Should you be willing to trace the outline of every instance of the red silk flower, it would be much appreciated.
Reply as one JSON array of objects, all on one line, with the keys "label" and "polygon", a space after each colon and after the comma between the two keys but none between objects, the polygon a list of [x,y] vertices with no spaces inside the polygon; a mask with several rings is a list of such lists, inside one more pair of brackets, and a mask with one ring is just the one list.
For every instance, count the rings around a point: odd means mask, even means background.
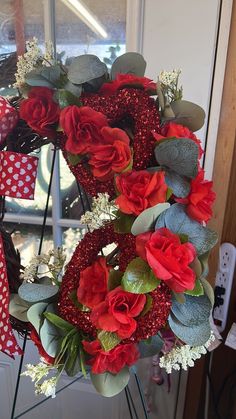
[{"label": "red silk flower", "polygon": [[53,98],[54,92],[53,90],[46,87],[33,87],[30,91],[27,99],[23,100],[20,105],[20,118],[25,120],[29,126],[35,130],[39,134],[44,137],[54,138],[56,135],[56,131],[55,126],[58,122],[59,118],[59,108],[58,104],[54,102]]},{"label": "red silk flower", "polygon": [[138,171],[133,170],[122,174],[116,177],[116,187],[120,194],[116,200],[116,203],[122,212],[129,214],[139,215],[142,211],[159,203],[162,203],[166,201],[167,186],[165,182],[164,172],[159,172],[151,173],[146,170]]},{"label": "red silk flower", "polygon": [[212,206],[214,202],[216,195],[212,190],[213,182],[211,181],[204,180],[204,170],[201,168],[196,178],[191,181],[191,189],[189,195],[185,198],[175,198],[175,201],[183,204],[187,205],[186,211],[189,216],[194,219],[201,223],[202,222],[208,222],[212,216]]},{"label": "red silk flower", "polygon": [[102,181],[110,179],[116,173],[120,173],[126,169],[130,163],[132,158],[129,143],[129,138],[127,134],[122,130],[118,128],[104,127],[101,130],[102,140],[103,144],[91,146],[90,150],[91,156],[89,163],[91,167],[93,175]]},{"label": "red silk flower", "polygon": [[153,131],[152,133],[154,137],[157,141],[161,140],[164,138],[173,138],[171,137],[180,138],[187,138],[191,139],[198,145],[199,151],[199,159],[201,158],[204,152],[204,151],[201,146],[201,142],[195,135],[195,134],[186,127],[182,125],[174,123],[175,122],[169,122],[164,125],[161,129],[160,134]]},{"label": "red silk flower", "polygon": [[195,280],[195,273],[189,266],[196,256],[196,252],[194,246],[190,243],[181,244],[179,236],[174,234],[166,228],[161,228],[152,233],[153,232],[148,232],[138,235],[136,239],[136,249],[139,256],[148,262],[154,273],[157,278],[164,281],[168,285],[170,289],[176,292],[183,292],[187,290],[191,290],[194,288]]},{"label": "red silk flower", "polygon": [[137,323],[135,319],[142,311],[146,302],[146,296],[142,294],[135,294],[127,292],[121,289],[121,287],[118,287],[107,294],[105,301],[93,308],[91,315],[91,320],[98,330],[100,329],[111,332],[116,332],[121,339],[129,338],[133,334],[137,327]]},{"label": "red silk flower", "polygon": [[105,96],[115,94],[117,90],[121,89],[123,87],[129,86],[129,88],[132,84],[136,87],[138,85],[142,87],[143,89],[148,90],[155,90],[156,88],[156,84],[150,79],[145,77],[141,77],[131,74],[117,74],[115,80],[108,83],[104,83],[100,89],[99,94]]},{"label": "red silk flower", "polygon": [[80,107],[73,105],[74,106],[69,106],[63,109],[60,116],[60,124],[63,130],[67,137],[66,145],[65,146],[66,150],[74,154],[84,154],[89,152],[91,146],[98,144],[101,140],[101,136],[100,132],[101,128],[108,125],[107,117],[100,112],[95,111],[91,107],[85,106]]},{"label": "red silk flower", "polygon": [[111,350],[107,351],[102,350],[99,340],[96,340],[91,342],[83,341],[83,346],[85,351],[93,357],[87,361],[88,365],[92,365],[92,372],[95,374],[101,374],[105,372],[109,372],[115,374],[119,373],[125,366],[131,366],[135,364],[139,357],[139,353],[136,344],[120,344]]},{"label": "red silk flower", "polygon": [[92,265],[83,270],[80,274],[80,278],[79,287],[77,291],[77,296],[80,303],[87,307],[92,308],[104,300],[108,291],[107,283],[108,284],[109,269],[106,263],[106,259],[100,256]]}]

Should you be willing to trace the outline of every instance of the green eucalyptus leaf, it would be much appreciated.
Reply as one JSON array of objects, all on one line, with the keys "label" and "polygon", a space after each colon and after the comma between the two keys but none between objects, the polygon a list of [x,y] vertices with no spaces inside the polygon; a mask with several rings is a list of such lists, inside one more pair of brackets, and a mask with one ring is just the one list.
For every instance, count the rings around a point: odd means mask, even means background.
[{"label": "green eucalyptus leaf", "polygon": [[190,190],[190,183],[189,179],[184,176],[179,175],[175,172],[171,170],[166,170],[165,175],[165,181],[169,188],[171,188],[173,194],[177,197],[181,198],[185,198],[189,194]]},{"label": "green eucalyptus leaf", "polygon": [[145,294],[152,291],[157,288],[160,282],[155,276],[147,263],[141,258],[137,257],[130,262],[127,267],[122,279],[122,288],[126,291],[131,292],[137,294]]},{"label": "green eucalyptus leaf", "polygon": [[53,285],[47,285],[32,283],[24,283],[19,287],[18,292],[20,298],[30,303],[42,302],[43,301],[47,302],[57,295],[58,291],[58,287]]},{"label": "green eucalyptus leaf", "polygon": [[206,294],[210,301],[213,308],[215,301],[214,291],[213,289],[209,282],[204,278],[201,278],[200,280],[204,290],[205,295]]},{"label": "green eucalyptus leaf", "polygon": [[141,54],[134,52],[128,52],[118,57],[113,63],[111,70],[111,78],[113,81],[116,77],[116,75],[120,73],[125,74],[131,74],[143,77],[145,72],[146,66],[146,62]]},{"label": "green eucalyptus leaf", "polygon": [[97,392],[106,397],[112,397],[118,394],[125,388],[129,381],[130,375],[128,367],[124,367],[120,372],[116,374],[112,374],[108,372],[101,374],[96,374],[90,373],[91,380]]},{"label": "green eucalyptus leaf", "polygon": [[135,219],[135,217],[131,215],[125,214],[118,210],[117,213],[117,217],[114,221],[114,228],[115,232],[120,233],[130,233],[131,229],[132,226]]},{"label": "green eucalyptus leaf", "polygon": [[193,290],[189,290],[185,291],[185,295],[186,294],[193,296],[200,296],[204,294],[204,290],[201,282],[199,279],[196,279],[195,284],[195,286]]},{"label": "green eucalyptus leaf", "polygon": [[49,304],[43,302],[41,303],[37,303],[33,305],[28,309],[27,314],[28,321],[33,325],[38,334],[39,334],[39,331],[44,319],[43,316],[43,314]]},{"label": "green eucalyptus leaf", "polygon": [[98,77],[89,81],[88,82],[83,84],[83,88],[86,93],[94,93],[98,92],[101,87],[107,80],[107,73],[103,73],[105,74],[100,77]]},{"label": "green eucalyptus leaf", "polygon": [[186,300],[185,299],[184,293],[179,293],[172,291],[172,293],[176,301],[180,304],[184,304]]},{"label": "green eucalyptus leaf", "polygon": [[142,358],[151,357],[157,354],[161,351],[164,342],[163,341],[159,335],[156,335],[151,338],[151,342],[147,344],[146,341],[140,341],[138,345],[138,348],[140,353],[140,357]]},{"label": "green eucalyptus leaf", "polygon": [[196,178],[198,171],[198,157],[199,151],[198,146],[193,140],[186,138],[174,138],[172,139],[168,139],[163,142],[159,143],[155,148],[155,156],[158,163],[163,167],[176,173],[181,176],[184,176],[190,178]]},{"label": "green eucalyptus leaf", "polygon": [[174,204],[159,217],[158,217],[156,225],[156,229],[163,227],[170,229],[173,233],[178,234],[184,234],[188,235],[188,241],[194,245],[197,251],[198,255],[203,255],[214,247],[217,242],[217,234],[213,231],[206,227],[204,227],[199,223],[188,216],[185,211],[185,206],[181,204]]},{"label": "green eucalyptus leaf", "polygon": [[174,316],[182,323],[187,326],[198,325],[208,320],[210,315],[211,309],[212,309],[210,300],[205,294],[197,297],[189,295],[185,293],[185,302],[182,304],[177,301],[173,297],[171,311]]},{"label": "green eucalyptus leaf", "polygon": [[208,275],[209,271],[208,258],[209,260],[209,252],[208,252],[204,254],[199,257],[200,262],[202,267],[202,274],[201,274],[204,278]]},{"label": "green eucalyptus leaf", "polygon": [[108,286],[108,290],[110,291],[114,289],[119,286],[120,286],[123,275],[123,272],[119,271],[120,270],[111,269],[109,273]]},{"label": "green eucalyptus leaf", "polygon": [[[45,318],[39,332],[40,339],[42,344],[43,348],[48,355],[54,358],[56,357],[60,349],[60,339],[61,335],[58,330],[58,328],[53,325],[50,321]],[[55,311],[55,309],[53,305],[49,304],[44,313],[44,317],[46,317],[46,314],[54,314],[51,312]]]},{"label": "green eucalyptus leaf", "polygon": [[9,311],[10,315],[21,321],[26,322],[28,322],[27,312],[30,306],[30,304],[20,298],[18,294],[11,294],[10,296]]},{"label": "green eucalyptus leaf", "polygon": [[117,335],[118,334],[110,332],[104,331],[103,330],[99,332],[97,336],[99,340],[104,351],[109,351],[115,347],[119,344],[121,340]]},{"label": "green eucalyptus leaf", "polygon": [[164,211],[170,207],[170,203],[162,203],[154,206],[143,211],[135,220],[133,224],[131,229],[131,233],[135,236],[151,230],[154,228],[155,222],[158,216]]},{"label": "green eucalyptus leaf", "polygon": [[107,73],[107,67],[105,63],[101,62],[97,56],[89,54],[85,54],[74,58],[72,62],[68,68],[68,77],[69,81],[75,84],[80,85],[103,76],[103,75]]},{"label": "green eucalyptus leaf", "polygon": [[75,96],[75,97],[79,98],[81,96],[82,90],[82,85],[75,84],[68,80],[67,81],[63,86],[64,90],[65,90],[69,92]]},{"label": "green eucalyptus leaf", "polygon": [[76,328],[70,323],[60,317],[54,313],[46,312],[45,311],[44,315],[46,318],[48,320],[54,325],[58,328],[67,333],[68,332]]},{"label": "green eucalyptus leaf", "polygon": [[191,346],[197,346],[204,345],[210,337],[211,333],[211,327],[208,319],[200,324],[194,325],[189,326],[185,325],[176,319],[176,317],[172,314],[171,314],[168,319],[169,325],[174,334],[185,343]]},{"label": "green eucalyptus leaf", "polygon": [[43,66],[33,70],[28,73],[27,74],[25,78],[26,83],[31,86],[36,86],[53,88],[56,87],[61,75],[61,70],[59,65],[54,65],[56,66],[45,67]]},{"label": "green eucalyptus leaf", "polygon": [[184,100],[179,100],[171,103],[171,107],[175,115],[174,123],[175,122],[182,125],[183,125],[187,127],[192,131],[194,132],[200,129],[204,125],[205,117],[205,113],[203,109],[199,106],[191,102]]}]

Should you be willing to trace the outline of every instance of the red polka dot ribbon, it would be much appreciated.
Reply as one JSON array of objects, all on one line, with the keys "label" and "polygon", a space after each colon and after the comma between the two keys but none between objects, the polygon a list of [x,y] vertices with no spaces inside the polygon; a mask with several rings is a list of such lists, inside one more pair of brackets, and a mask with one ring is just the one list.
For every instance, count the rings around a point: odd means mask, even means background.
[{"label": "red polka dot ribbon", "polygon": [[0,144],[4,141],[7,136],[12,130],[15,126],[19,118],[17,110],[10,105],[7,101],[7,100],[2,97],[0,97]]},{"label": "red polka dot ribbon", "polygon": [[13,334],[10,322],[9,315],[9,290],[7,274],[3,244],[2,239],[0,234],[0,351],[1,351],[14,358],[14,355],[21,355],[22,351],[17,342]]},{"label": "red polka dot ribbon", "polygon": [[34,193],[36,176],[37,172],[38,158],[36,157],[10,151],[0,151],[0,195],[2,195],[14,198],[28,199],[30,200],[34,199]]}]

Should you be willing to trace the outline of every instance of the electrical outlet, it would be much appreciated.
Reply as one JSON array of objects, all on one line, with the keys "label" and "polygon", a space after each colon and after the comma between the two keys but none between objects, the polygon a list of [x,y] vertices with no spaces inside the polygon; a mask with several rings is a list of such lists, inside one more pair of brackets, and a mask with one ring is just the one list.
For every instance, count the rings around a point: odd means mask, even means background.
[{"label": "electrical outlet", "polygon": [[213,317],[219,331],[219,332],[223,332],[225,328],[227,319],[230,297],[233,279],[236,259],[236,250],[235,246],[229,243],[224,243],[220,246],[219,257],[218,270],[216,275],[215,288],[215,302],[213,314]]}]

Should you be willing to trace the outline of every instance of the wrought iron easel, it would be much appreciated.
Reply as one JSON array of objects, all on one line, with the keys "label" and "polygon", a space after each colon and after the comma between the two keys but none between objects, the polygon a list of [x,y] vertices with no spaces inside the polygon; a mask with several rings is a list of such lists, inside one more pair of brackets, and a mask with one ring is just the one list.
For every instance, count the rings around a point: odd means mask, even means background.
[{"label": "wrought iron easel", "polygon": [[[138,394],[139,395],[142,408],[141,411],[137,411],[133,397],[130,389],[128,384],[124,390],[127,403],[130,419],[148,419],[148,411],[142,387],[140,380],[136,372],[134,371],[134,376]],[[24,359],[24,355],[26,348],[28,336],[28,332],[26,330],[24,334],[23,345],[23,353],[20,358],[20,361],[17,376],[15,390],[12,405],[11,415],[11,419],[17,419],[22,417],[34,409],[46,402],[51,397],[46,397],[42,400],[32,406],[33,407],[28,408],[19,414],[15,415],[15,413],[18,396],[22,371]],[[56,145],[53,150],[51,169],[46,201],[43,220],[39,245],[38,254],[39,256],[41,254],[45,231],[48,212],[50,195],[56,158],[58,151]],[[85,192],[83,194],[81,188],[78,183],[78,190],[81,202],[82,207],[84,212],[86,211],[86,207],[90,206],[88,197]],[[57,390],[56,394],[58,394],[69,387],[73,384],[81,379],[84,375],[79,375],[79,376],[58,390]],[[4,213],[4,197],[2,203],[1,208],[1,220],[3,219]]]}]

